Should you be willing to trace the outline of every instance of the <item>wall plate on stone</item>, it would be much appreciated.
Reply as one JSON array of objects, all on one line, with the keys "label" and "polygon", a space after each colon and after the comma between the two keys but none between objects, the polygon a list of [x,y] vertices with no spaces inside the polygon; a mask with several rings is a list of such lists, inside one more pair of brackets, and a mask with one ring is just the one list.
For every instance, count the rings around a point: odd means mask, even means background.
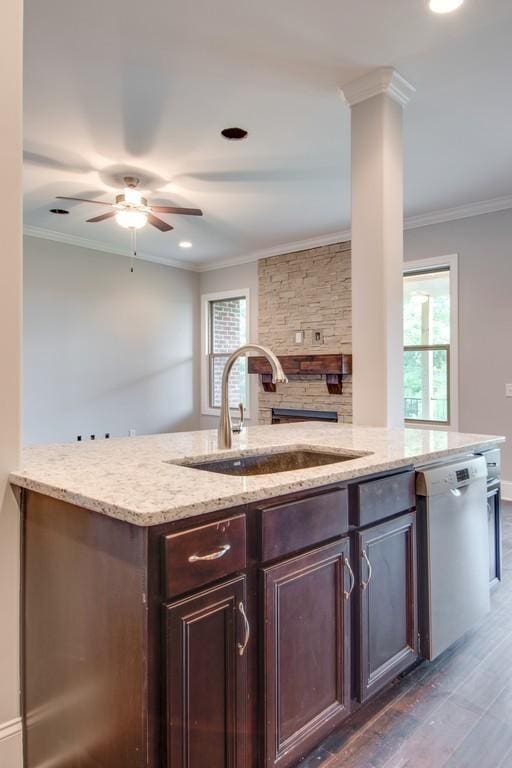
[{"label": "wall plate on stone", "polygon": [[316,330],[316,329],[311,331],[311,344],[314,345],[322,345],[324,342],[324,335],[322,330]]}]

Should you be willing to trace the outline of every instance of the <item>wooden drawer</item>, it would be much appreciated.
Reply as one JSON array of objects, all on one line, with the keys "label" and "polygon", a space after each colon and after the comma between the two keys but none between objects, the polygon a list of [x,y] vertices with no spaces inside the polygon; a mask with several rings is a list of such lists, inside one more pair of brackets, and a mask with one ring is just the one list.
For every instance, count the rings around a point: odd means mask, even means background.
[{"label": "wooden drawer", "polygon": [[351,487],[350,492],[350,524],[357,527],[365,526],[415,507],[415,471],[401,473],[362,483]]},{"label": "wooden drawer", "polygon": [[210,524],[169,535],[164,538],[164,573],[165,593],[168,598],[190,591],[235,572],[246,569],[246,522],[244,514]]},{"label": "wooden drawer", "polygon": [[261,509],[261,561],[267,561],[315,545],[346,533],[348,529],[348,502],[346,489],[336,489],[300,500]]}]

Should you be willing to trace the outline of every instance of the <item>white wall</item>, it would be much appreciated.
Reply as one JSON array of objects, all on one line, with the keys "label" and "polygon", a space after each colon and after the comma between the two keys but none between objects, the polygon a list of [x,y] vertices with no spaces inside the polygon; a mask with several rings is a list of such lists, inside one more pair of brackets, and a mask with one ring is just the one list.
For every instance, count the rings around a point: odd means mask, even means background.
[{"label": "white wall", "polygon": [[[245,264],[200,273],[199,287],[201,295],[227,290],[250,288],[250,314],[249,341],[255,343],[258,339],[258,276],[257,261]],[[247,419],[247,423],[257,423],[258,417],[258,377],[253,374],[250,378],[250,415]],[[201,414],[200,425],[201,429],[215,428],[218,423],[218,417]]]},{"label": "white wall", "polygon": [[21,111],[22,83],[22,0],[11,0],[2,5],[2,44],[0,48],[0,166],[2,170],[2,183],[0,187],[0,218],[2,238],[2,254],[0,258],[0,284],[2,291],[0,308],[0,596],[0,766],[7,768],[20,768],[22,761],[21,731],[19,714],[19,512],[7,481],[8,473],[17,466],[19,459],[20,433],[20,363],[21,341],[21,193],[22,171],[21,163],[22,115]]},{"label": "white wall", "polygon": [[503,479],[512,482],[512,398],[505,398],[505,382],[512,382],[512,211],[509,210],[406,231],[405,236],[405,259],[410,260],[459,253],[459,427],[460,431],[506,435],[509,441],[503,450]]},{"label": "white wall", "polygon": [[134,274],[130,273],[130,261],[124,257],[32,237],[24,237],[24,443],[76,440],[76,435],[127,435],[130,428],[144,434],[198,428],[199,385],[197,374],[199,304],[198,299],[198,274],[144,261],[136,261]]}]

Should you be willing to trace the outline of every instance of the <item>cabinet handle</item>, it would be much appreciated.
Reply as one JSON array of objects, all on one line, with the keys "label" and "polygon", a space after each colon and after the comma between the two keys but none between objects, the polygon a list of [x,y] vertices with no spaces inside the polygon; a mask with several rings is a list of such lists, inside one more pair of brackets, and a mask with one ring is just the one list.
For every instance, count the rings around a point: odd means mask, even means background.
[{"label": "cabinet handle", "polygon": [[209,561],[216,560],[224,556],[231,548],[231,544],[225,544],[218,549],[213,552],[203,555],[195,554],[191,555],[188,559],[189,562],[192,563],[200,561]]},{"label": "cabinet handle", "polygon": [[355,583],[355,579],[353,571],[351,567],[350,562],[347,556],[344,560],[344,565],[347,569],[349,574],[350,583],[349,590],[344,592],[344,599],[348,600],[354,588]]},{"label": "cabinet handle", "polygon": [[368,586],[372,577],[372,566],[365,549],[363,549],[361,555],[366,562],[368,569],[368,577],[366,581],[362,580],[361,583],[361,587],[364,591]]},{"label": "cabinet handle", "polygon": [[250,638],[250,625],[244,607],[243,602],[239,602],[238,608],[243,618],[244,624],[245,634],[243,643],[239,643],[237,644],[240,656],[243,656],[244,653]]}]

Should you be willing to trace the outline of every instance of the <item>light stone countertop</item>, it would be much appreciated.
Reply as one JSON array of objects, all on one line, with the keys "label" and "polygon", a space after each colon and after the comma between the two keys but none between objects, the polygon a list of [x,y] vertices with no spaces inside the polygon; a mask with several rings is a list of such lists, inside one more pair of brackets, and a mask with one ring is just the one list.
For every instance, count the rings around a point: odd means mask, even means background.
[{"label": "light stone countertop", "polygon": [[[312,422],[250,427],[240,435],[233,435],[233,448],[228,451],[218,451],[216,430],[163,434],[80,443],[31,446],[23,450],[21,469],[11,474],[10,483],[116,518],[141,526],[156,525],[264,499],[411,465],[417,466],[439,460],[494,447],[505,441],[502,437],[408,428],[400,430]],[[248,453],[282,450],[297,447],[344,452],[367,452],[371,455],[340,463],[274,474],[245,477],[228,476],[173,464],[168,462],[229,457],[241,450]]]}]

